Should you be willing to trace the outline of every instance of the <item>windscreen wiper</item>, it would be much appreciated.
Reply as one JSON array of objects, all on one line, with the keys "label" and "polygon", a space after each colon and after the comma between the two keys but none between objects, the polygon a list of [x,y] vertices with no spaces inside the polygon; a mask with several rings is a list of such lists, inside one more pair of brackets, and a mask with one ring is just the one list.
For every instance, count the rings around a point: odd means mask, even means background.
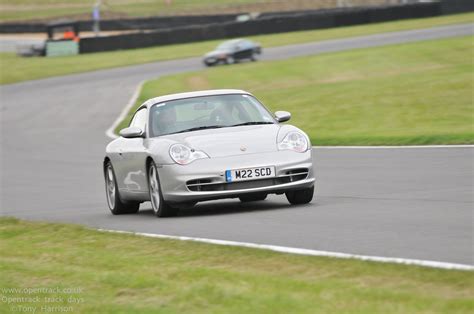
[{"label": "windscreen wiper", "polygon": [[205,126],[195,127],[187,129],[182,130],[177,132],[175,132],[172,134],[181,133],[194,131],[201,130],[210,129],[221,128],[225,126],[219,125],[212,125],[210,126]]},{"label": "windscreen wiper", "polygon": [[248,122],[232,125],[230,127],[242,126],[249,125],[257,125],[270,124],[274,124],[273,122],[265,121],[255,121],[253,122]]}]

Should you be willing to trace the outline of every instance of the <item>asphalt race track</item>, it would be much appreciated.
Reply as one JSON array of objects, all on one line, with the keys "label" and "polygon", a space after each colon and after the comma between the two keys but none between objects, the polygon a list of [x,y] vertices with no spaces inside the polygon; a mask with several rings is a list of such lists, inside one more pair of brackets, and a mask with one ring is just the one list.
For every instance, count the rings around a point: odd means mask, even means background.
[{"label": "asphalt race track", "polygon": [[[312,204],[290,208],[284,196],[272,196],[263,202],[243,204],[236,200],[217,201],[198,204],[194,209],[182,211],[177,218],[154,219],[148,203],[142,205],[142,209],[138,215],[112,216],[107,209],[101,168],[105,146],[110,140],[104,133],[116,118],[142,80],[172,73],[202,69],[200,57],[106,70],[1,86],[1,187],[1,215],[28,219],[68,222],[102,228],[249,242],[367,255],[409,258],[467,264],[473,264],[473,209],[474,147],[444,148],[368,148],[364,149],[338,148],[318,148],[314,150],[314,160],[317,172],[317,193]],[[404,42],[473,34],[473,23],[421,30],[392,33],[265,49],[263,59],[282,59],[296,56]]]}]

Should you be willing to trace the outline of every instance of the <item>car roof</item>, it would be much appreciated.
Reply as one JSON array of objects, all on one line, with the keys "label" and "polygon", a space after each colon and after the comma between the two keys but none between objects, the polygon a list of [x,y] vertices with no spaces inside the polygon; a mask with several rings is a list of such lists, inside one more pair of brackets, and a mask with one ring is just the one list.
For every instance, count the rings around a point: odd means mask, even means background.
[{"label": "car roof", "polygon": [[217,46],[220,46],[224,44],[228,44],[235,45],[241,42],[252,42],[251,40],[244,38],[236,38],[238,39],[233,39],[222,42]]},{"label": "car roof", "polygon": [[149,99],[142,104],[139,109],[145,107],[149,108],[155,104],[169,101],[174,100],[189,98],[207,96],[223,95],[232,94],[242,94],[253,95],[250,93],[242,90],[232,89],[218,89],[214,90],[206,90],[190,92],[180,93],[165,95]]},{"label": "car roof", "polygon": [[221,44],[228,43],[236,43],[245,39],[241,38],[237,38],[239,39],[233,39],[222,42]]}]

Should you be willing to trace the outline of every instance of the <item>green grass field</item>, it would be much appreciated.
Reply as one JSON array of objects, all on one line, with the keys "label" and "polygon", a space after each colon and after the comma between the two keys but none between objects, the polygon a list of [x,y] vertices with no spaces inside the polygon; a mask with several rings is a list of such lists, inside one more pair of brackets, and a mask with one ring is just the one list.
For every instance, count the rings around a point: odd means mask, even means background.
[{"label": "green grass field", "polygon": [[[474,87],[472,58],[474,54],[473,36],[364,49],[271,62],[250,63],[214,68],[202,71],[169,76],[146,82],[135,106],[150,98],[170,93],[215,88],[237,88],[252,92],[272,110],[286,110],[292,112],[293,116],[291,123],[305,130],[312,140],[312,145],[388,145],[457,144],[474,143],[474,110],[473,95]],[[117,130],[128,124],[130,116],[121,123]]]},{"label": "green grass field", "polygon": [[[470,313],[474,305],[474,272],[444,270],[401,265],[292,255],[254,249],[231,247],[100,232],[73,225],[25,222],[10,218],[0,218],[0,247],[2,254],[0,261],[0,288],[3,296],[11,299],[10,305],[4,298],[0,303],[0,313],[11,313],[13,306],[27,306],[41,308],[42,306],[71,308],[73,313],[291,313]],[[11,288],[30,288],[29,293],[6,290]],[[30,302],[12,299],[21,297],[39,298]],[[47,293],[37,288],[62,289]],[[49,297],[54,302],[46,303],[43,297]]]},{"label": "green grass field", "polygon": [[[156,61],[198,56],[202,55],[206,52],[212,50],[221,40],[203,42],[120,51],[88,54],[76,56],[45,58],[23,58],[11,53],[0,53],[0,84],[5,84],[29,80],[96,70],[130,65],[147,63]],[[264,48],[284,45],[373,34],[378,33],[431,27],[459,23],[466,23],[474,21],[474,13],[468,13],[441,17],[407,20],[394,22],[338,28],[323,30],[315,30],[248,37],[261,43]]]}]

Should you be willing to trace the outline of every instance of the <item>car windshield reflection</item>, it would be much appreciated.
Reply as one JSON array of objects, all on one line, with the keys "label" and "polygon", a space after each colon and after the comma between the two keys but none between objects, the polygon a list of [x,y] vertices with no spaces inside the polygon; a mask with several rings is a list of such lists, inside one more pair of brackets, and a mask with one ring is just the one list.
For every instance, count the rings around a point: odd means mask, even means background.
[{"label": "car windshield reflection", "polygon": [[231,95],[219,95],[181,99],[157,104],[152,107],[150,113],[150,136],[153,137],[172,134],[219,128],[252,125],[274,124],[276,121],[267,109],[256,99],[250,95],[242,94],[233,94]]}]

